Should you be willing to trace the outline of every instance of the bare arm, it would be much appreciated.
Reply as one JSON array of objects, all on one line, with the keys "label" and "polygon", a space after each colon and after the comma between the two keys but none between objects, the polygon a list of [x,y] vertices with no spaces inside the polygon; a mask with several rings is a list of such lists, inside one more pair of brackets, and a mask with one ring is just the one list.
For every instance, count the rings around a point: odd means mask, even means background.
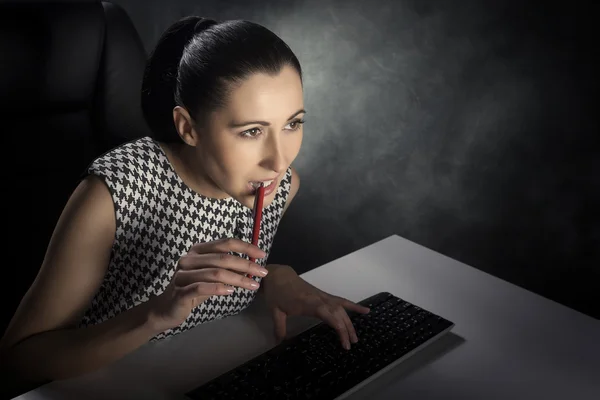
[{"label": "bare arm", "polygon": [[158,333],[150,320],[146,303],[131,309],[103,323],[90,327],[78,329],[74,328],[102,283],[108,264],[116,227],[113,204],[107,187],[99,178],[89,177],[80,184],[68,202],[58,222],[48,247],[45,259],[35,280],[21,302],[0,343],[0,358],[10,374],[34,384],[44,381],[67,378],[86,373],[113,362],[142,345]]}]

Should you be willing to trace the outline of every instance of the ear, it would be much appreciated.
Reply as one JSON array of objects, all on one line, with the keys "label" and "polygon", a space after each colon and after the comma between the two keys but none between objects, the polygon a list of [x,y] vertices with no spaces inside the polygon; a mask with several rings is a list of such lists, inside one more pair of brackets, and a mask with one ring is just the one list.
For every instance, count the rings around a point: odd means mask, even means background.
[{"label": "ear", "polygon": [[173,110],[173,118],[177,132],[184,142],[191,146],[195,147],[198,144],[199,138],[198,132],[195,130],[194,123],[190,115],[186,109],[177,105]]}]

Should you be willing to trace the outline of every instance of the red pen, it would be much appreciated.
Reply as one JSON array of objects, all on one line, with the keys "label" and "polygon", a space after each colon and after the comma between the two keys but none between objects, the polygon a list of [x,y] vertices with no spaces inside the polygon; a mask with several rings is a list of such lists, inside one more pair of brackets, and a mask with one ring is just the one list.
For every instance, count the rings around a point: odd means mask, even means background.
[{"label": "red pen", "polygon": [[[253,230],[252,243],[254,246],[258,246],[259,239],[260,235],[260,228],[261,224],[264,195],[265,190],[264,183],[261,182],[258,187],[255,194],[255,199],[253,211]],[[255,258],[250,257],[250,261],[255,262]],[[252,278],[252,274],[247,274],[246,277]]]}]

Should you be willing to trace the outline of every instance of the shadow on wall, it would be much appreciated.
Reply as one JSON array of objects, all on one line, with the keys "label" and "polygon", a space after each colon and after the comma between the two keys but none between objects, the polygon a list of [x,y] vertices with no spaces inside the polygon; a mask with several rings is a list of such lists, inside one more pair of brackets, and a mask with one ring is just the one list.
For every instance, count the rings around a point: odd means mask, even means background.
[{"label": "shadow on wall", "polygon": [[600,229],[592,206],[600,203],[600,164],[594,144],[599,125],[591,100],[598,87],[593,60],[597,59],[597,46],[588,46],[591,34],[585,10],[575,10],[576,5],[562,4],[560,9],[546,3],[542,10],[532,3],[513,0],[500,2],[408,0],[251,2],[239,1],[220,2],[178,1],[162,4],[116,1],[128,11],[150,50],[164,28],[182,15],[195,14],[221,19],[250,19],[276,31],[296,51],[305,71],[305,98],[308,112],[303,149],[295,164],[302,178],[302,189],[281,224],[270,261],[290,263],[301,273],[394,233],[598,318],[600,309],[592,297],[599,274]]}]

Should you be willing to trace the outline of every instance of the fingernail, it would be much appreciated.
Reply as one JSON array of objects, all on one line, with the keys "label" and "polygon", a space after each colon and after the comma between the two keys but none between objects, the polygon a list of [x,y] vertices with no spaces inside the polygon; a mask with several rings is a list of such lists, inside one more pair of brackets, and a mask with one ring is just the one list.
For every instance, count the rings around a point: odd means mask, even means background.
[{"label": "fingernail", "polygon": [[346,343],[345,342],[344,347],[346,350],[350,350],[350,343]]},{"label": "fingernail", "polygon": [[228,287],[227,292],[232,293],[234,292],[234,289],[233,288],[229,288]]},{"label": "fingernail", "polygon": [[268,270],[264,269],[259,269],[258,271],[261,275],[266,276],[268,274]]},{"label": "fingernail", "polygon": [[258,283],[254,282],[249,284],[251,285],[250,286],[254,288],[257,288],[258,287]]}]

